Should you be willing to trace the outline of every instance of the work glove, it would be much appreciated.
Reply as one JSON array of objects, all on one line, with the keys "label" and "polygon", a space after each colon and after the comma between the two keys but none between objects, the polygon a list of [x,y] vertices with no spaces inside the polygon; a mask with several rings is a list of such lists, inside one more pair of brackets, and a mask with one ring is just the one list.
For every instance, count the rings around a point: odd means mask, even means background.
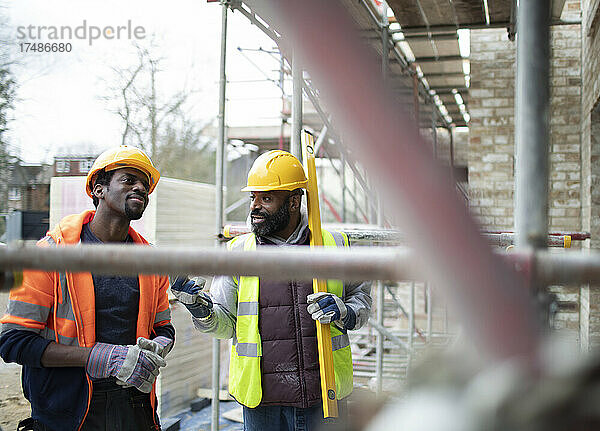
[{"label": "work glove", "polygon": [[172,348],[174,344],[174,340],[164,336],[159,336],[151,340],[142,337],[138,337],[137,344],[141,349],[149,351],[159,355],[163,358],[165,358]]},{"label": "work glove", "polygon": [[125,346],[103,343],[96,343],[93,347],[88,358],[86,366],[86,371],[89,376],[95,378],[101,378],[114,377],[125,385],[130,385],[135,387],[142,392],[148,393],[151,392],[154,382],[159,373],[159,368],[167,365],[162,357],[157,354],[147,350],[144,350],[137,345],[129,345]]},{"label": "work glove", "polygon": [[185,305],[192,315],[197,318],[205,318],[209,316],[213,307],[212,301],[208,293],[202,291],[205,281],[204,279],[198,284],[184,276],[178,276],[171,286],[171,290],[178,301]]},{"label": "work glove", "polygon": [[307,295],[307,301],[308,305],[307,309],[313,319],[323,324],[328,324],[335,322],[338,327],[343,328],[344,326],[343,319],[348,315],[348,309],[341,299],[337,295],[326,292],[319,292]]}]

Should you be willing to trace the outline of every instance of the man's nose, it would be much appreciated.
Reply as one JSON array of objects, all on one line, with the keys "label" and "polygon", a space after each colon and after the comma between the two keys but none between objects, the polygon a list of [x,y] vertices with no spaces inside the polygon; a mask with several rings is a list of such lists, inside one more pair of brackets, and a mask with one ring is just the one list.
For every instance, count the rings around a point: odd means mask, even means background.
[{"label": "man's nose", "polygon": [[250,210],[253,211],[256,209],[260,209],[261,207],[260,203],[255,199],[252,199],[250,205]]},{"label": "man's nose", "polygon": [[146,187],[142,181],[141,180],[137,180],[139,181],[136,181],[133,187],[133,190],[145,196],[147,195],[147,191]]}]

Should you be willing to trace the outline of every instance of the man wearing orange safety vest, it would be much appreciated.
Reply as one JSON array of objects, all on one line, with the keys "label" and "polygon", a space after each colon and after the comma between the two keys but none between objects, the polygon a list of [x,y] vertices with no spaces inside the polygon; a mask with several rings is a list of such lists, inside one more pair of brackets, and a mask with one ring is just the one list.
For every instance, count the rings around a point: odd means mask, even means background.
[{"label": "man wearing orange safety vest", "polygon": [[[24,271],[23,287],[11,291],[7,312],[1,320],[0,355],[6,362],[16,362],[24,366],[22,378],[24,394],[31,404],[32,417],[19,423],[19,430],[160,430],[153,387],[160,367],[167,365],[164,358],[173,346],[175,331],[170,322],[170,313],[167,294],[168,280],[166,276],[142,275],[135,277],[111,276],[89,273]],[[86,191],[97,209],[66,217],[37,244],[41,247],[60,247],[65,245],[114,243],[133,244],[148,244],[144,238],[130,227],[130,221],[141,217],[148,203],[148,196],[156,187],[160,174],[144,152],[134,147],[123,146],[107,150],[97,158],[87,176]]]},{"label": "man wearing orange safety vest", "polygon": [[[214,278],[210,293],[202,292],[200,286],[184,277],[178,277],[172,286],[173,293],[191,312],[196,327],[203,332],[211,332],[216,338],[233,338],[229,374],[229,392],[243,406],[245,430],[311,430],[322,425],[323,419],[315,320],[325,323],[332,323],[331,330],[336,388],[342,418],[345,411],[344,399],[352,392],[352,361],[347,331],[360,328],[368,319],[371,304],[370,285],[366,283],[343,283],[337,280],[327,280],[327,292],[314,294],[310,276],[305,280],[277,281],[244,276],[238,277],[224,276]],[[242,191],[250,191],[250,207],[249,222],[253,232],[235,238],[228,243],[228,248],[251,251],[258,247],[310,245],[310,234],[306,209],[301,206],[303,190],[308,182],[298,158],[285,151],[270,151],[258,157],[249,172],[247,186]],[[323,231],[323,245],[331,247],[348,247],[348,239],[343,233]]]}]

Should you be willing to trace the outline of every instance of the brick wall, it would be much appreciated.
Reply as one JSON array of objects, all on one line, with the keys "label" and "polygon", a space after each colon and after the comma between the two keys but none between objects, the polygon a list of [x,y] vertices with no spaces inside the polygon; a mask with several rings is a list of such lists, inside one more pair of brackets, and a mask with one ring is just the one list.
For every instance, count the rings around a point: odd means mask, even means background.
[{"label": "brick wall", "polygon": [[514,44],[508,40],[506,30],[473,30],[471,34],[471,80],[469,110],[471,116],[468,155],[469,179],[469,191],[471,210],[478,218],[484,227],[492,229],[513,229],[514,147],[514,100],[515,56]]},{"label": "brick wall", "polygon": [[[513,231],[514,225],[514,94],[516,71],[516,43],[508,40],[506,30],[471,30],[471,81],[469,109],[471,116],[468,159],[469,173],[469,190],[471,210],[485,228],[492,230],[504,229]],[[581,61],[581,34],[579,25],[553,27],[551,31],[551,72],[550,162],[549,197],[549,230],[578,231],[582,229],[581,210]],[[579,287],[553,286],[549,289],[556,295],[561,306],[554,326],[573,337],[580,337]]]},{"label": "brick wall", "polygon": [[[600,109],[599,105],[600,95],[600,79],[598,75],[600,64],[600,32],[598,26],[600,6],[598,6],[599,0],[582,0],[582,12],[582,110],[581,114],[582,124],[581,152],[582,158],[582,183],[581,187],[582,199],[582,228],[591,233],[591,239],[584,244],[584,248],[600,248]],[[600,347],[600,286],[584,286],[581,290],[581,307],[580,312],[581,326],[581,345],[586,350]]]},{"label": "brick wall", "polygon": [[549,199],[549,225],[551,230],[581,230],[581,161],[580,154],[581,126],[581,33],[579,25],[553,27],[551,34],[551,45],[552,53],[550,78],[551,82],[550,172]]}]

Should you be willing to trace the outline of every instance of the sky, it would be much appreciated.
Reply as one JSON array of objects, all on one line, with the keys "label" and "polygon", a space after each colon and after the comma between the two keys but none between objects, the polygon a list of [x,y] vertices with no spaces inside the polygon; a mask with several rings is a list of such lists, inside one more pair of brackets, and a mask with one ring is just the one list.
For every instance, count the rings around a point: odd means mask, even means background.
[{"label": "sky", "polygon": [[[81,27],[85,19],[88,39],[92,26],[104,29],[131,24],[131,28],[142,27],[138,34],[145,36],[136,41],[144,46],[154,43],[153,52],[162,58],[162,71],[158,77],[158,89],[165,98],[182,90],[190,93],[189,113],[201,124],[214,120],[218,112],[218,91],[221,27],[221,7],[216,3],[208,3],[202,0],[179,0],[175,2],[130,0],[125,2],[112,0],[29,0],[5,1],[3,10],[8,19],[4,32],[12,42],[9,47],[11,56],[16,63],[13,70],[18,82],[18,91],[9,134],[11,151],[30,163],[51,162],[56,153],[95,153],[120,143],[122,124],[114,111],[116,104],[106,99],[115,80],[114,68],[128,68],[136,63],[136,54],[132,43],[122,31],[121,39],[73,40],[51,40],[50,30],[41,27]],[[278,124],[281,92],[272,82],[255,82],[266,77],[278,78],[278,62],[271,54],[254,50],[261,48],[266,51],[272,51],[275,45],[241,14],[229,12],[227,62],[229,103],[226,115],[228,125]],[[54,53],[21,52],[21,43],[40,42],[71,42],[72,52]],[[44,38],[37,39],[38,28]]]}]

